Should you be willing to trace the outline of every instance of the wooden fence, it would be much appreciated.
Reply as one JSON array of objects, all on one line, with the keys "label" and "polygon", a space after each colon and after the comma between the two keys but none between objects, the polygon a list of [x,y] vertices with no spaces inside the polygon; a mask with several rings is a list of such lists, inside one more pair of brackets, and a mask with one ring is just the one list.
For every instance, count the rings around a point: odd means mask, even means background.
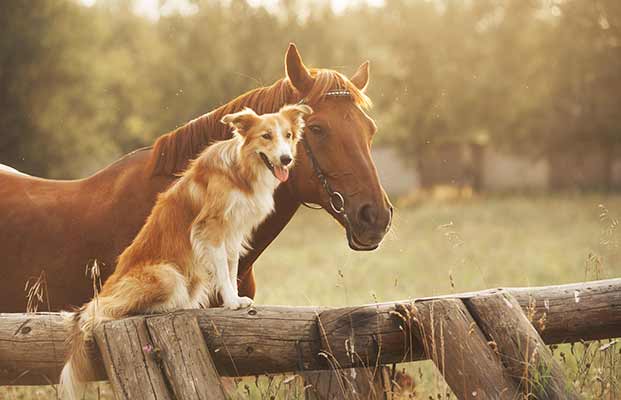
[{"label": "wooden fence", "polygon": [[[367,382],[365,390],[358,389],[356,397],[391,398],[391,377],[382,366],[431,358],[458,399],[517,399],[527,390],[537,390],[541,399],[579,399],[545,344],[551,344],[621,337],[621,278],[558,286],[498,289],[397,302],[339,308],[262,306],[238,311],[219,309],[191,310],[162,315],[139,316],[105,323],[96,332],[91,354],[98,366],[98,380],[110,379],[117,399],[224,399],[219,377],[293,372],[302,374],[311,385],[308,393],[317,398],[351,398],[350,387],[356,384],[334,370],[359,367],[358,380]],[[63,364],[68,333],[58,313],[0,314],[0,385],[35,385],[56,383]],[[535,375],[539,384],[534,389],[530,383]],[[323,373],[311,373],[317,370],[328,370]]]}]

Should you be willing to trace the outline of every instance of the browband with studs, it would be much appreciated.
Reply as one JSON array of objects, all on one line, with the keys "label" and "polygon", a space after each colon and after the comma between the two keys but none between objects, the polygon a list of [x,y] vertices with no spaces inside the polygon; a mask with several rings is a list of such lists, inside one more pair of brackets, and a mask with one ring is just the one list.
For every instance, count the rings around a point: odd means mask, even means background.
[{"label": "browband with studs", "polygon": [[349,97],[352,95],[351,94],[348,90],[344,89],[337,89],[326,92],[325,96],[345,97]]},{"label": "browband with studs", "polygon": [[[335,89],[327,92],[325,94],[326,97],[332,96],[335,97],[351,97],[351,94],[349,90],[345,89]],[[297,104],[305,104],[306,102],[306,98],[302,98]]]}]

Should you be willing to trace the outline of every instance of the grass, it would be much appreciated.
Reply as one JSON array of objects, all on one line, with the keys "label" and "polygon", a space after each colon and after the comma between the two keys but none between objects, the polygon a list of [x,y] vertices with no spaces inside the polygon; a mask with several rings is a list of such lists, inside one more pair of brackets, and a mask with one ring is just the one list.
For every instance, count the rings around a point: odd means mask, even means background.
[{"label": "grass", "polygon": [[[621,276],[621,253],[616,218],[621,217],[621,196],[564,194],[551,196],[504,196],[480,197],[459,201],[429,201],[414,207],[397,207],[393,229],[380,249],[370,253],[357,253],[348,249],[342,229],[323,212],[302,209],[256,264],[257,304],[326,305],[336,306],[404,299],[505,286],[552,285]],[[621,357],[618,344],[606,342],[555,347],[555,354],[565,367],[573,384],[581,388],[587,399],[612,399],[621,397]],[[445,398],[446,388],[428,361],[406,366],[416,399]],[[284,382],[265,378],[258,381],[245,380],[238,384],[233,398],[269,398],[276,392],[283,398],[285,391],[295,398],[297,378]],[[54,392],[46,388],[26,389],[0,388],[0,399],[52,399]],[[91,398],[109,398],[109,389],[102,384],[103,395],[91,394]]]},{"label": "grass", "polygon": [[[519,196],[480,198],[454,203],[430,202],[415,208],[397,208],[394,226],[380,250],[369,253],[354,252],[348,249],[342,230],[321,211],[301,210],[255,265],[258,290],[256,301],[260,304],[323,305],[341,305],[411,298],[503,286],[524,286],[562,284],[592,279],[619,276],[621,272],[621,254],[613,243],[603,244],[609,224],[600,220],[600,203],[608,208],[610,216],[621,216],[621,196],[576,196],[528,197]],[[599,259],[602,263],[595,272],[590,257]]]}]

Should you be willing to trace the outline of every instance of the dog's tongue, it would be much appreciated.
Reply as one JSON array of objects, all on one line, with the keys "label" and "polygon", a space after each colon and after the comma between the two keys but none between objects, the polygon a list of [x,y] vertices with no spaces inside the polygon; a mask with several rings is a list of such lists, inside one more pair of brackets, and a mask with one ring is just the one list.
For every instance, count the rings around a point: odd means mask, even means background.
[{"label": "dog's tongue", "polygon": [[282,182],[283,182],[287,181],[289,174],[289,172],[287,168],[279,167],[281,166],[278,166],[274,167],[274,174],[277,179]]}]

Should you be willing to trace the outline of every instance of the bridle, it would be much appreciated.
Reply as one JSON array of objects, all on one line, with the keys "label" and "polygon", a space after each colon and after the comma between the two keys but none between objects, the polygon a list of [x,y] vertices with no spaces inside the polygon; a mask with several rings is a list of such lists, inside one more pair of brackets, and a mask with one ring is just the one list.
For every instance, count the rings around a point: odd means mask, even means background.
[{"label": "bridle", "polygon": [[[321,168],[317,159],[313,152],[309,142],[303,136],[301,142],[309,159],[316,178],[318,179],[329,198],[329,203],[334,213],[342,217],[345,227],[347,238],[350,243],[352,242],[352,228],[351,223],[345,209],[345,200],[342,194],[332,188],[325,174]],[[351,97],[350,91],[343,89],[330,90],[324,95],[327,97]],[[301,200],[301,204],[308,208],[316,210],[324,208],[321,206],[315,207]],[[304,98],[297,103],[300,104],[305,104],[305,100]]]}]

